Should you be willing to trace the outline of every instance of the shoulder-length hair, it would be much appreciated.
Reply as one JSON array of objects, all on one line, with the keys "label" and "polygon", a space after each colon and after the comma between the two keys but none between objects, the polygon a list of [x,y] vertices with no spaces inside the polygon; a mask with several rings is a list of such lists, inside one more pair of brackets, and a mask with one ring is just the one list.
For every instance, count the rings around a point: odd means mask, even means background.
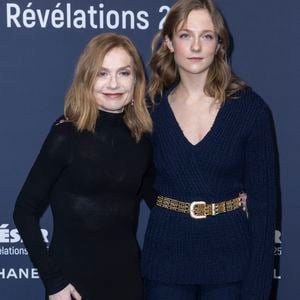
[{"label": "shoulder-length hair", "polygon": [[150,63],[152,74],[149,89],[149,94],[153,102],[156,96],[162,94],[163,90],[167,87],[180,82],[180,76],[175,62],[173,53],[170,52],[166,44],[165,39],[167,37],[172,40],[174,33],[178,30],[180,25],[186,21],[190,12],[194,10],[205,9],[209,12],[213,22],[218,39],[219,48],[209,69],[204,89],[205,93],[223,103],[227,97],[229,97],[236,92],[246,87],[246,84],[240,79],[234,75],[230,67],[228,53],[230,45],[230,39],[229,32],[224,19],[220,11],[216,6],[213,0],[178,0],[171,8],[168,13],[162,29],[155,37],[152,44],[152,57]]},{"label": "shoulder-length hair", "polygon": [[145,98],[146,82],[143,64],[136,48],[128,37],[111,33],[106,33],[95,36],[87,45],[80,57],[76,67],[73,81],[65,97],[64,113],[66,118],[73,122],[79,131],[87,130],[94,133],[96,123],[99,113],[101,119],[101,112],[98,110],[93,92],[94,86],[105,56],[108,52],[114,48],[123,48],[129,55],[132,59],[133,65],[133,70],[135,77],[135,85],[133,93],[134,105],[127,104],[124,110],[124,122],[130,130],[132,135],[138,143],[143,134],[152,130],[152,122],[146,105]]}]

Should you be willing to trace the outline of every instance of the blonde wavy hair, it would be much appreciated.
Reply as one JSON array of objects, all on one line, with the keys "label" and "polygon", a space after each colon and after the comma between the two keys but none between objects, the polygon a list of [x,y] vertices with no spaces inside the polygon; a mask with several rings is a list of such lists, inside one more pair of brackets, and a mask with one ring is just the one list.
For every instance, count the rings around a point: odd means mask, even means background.
[{"label": "blonde wavy hair", "polygon": [[155,102],[155,97],[162,94],[164,89],[180,81],[180,76],[175,62],[173,53],[170,52],[166,44],[165,39],[167,36],[171,41],[174,34],[178,29],[180,25],[186,21],[191,11],[195,10],[206,9],[209,13],[212,19],[218,38],[219,48],[209,69],[204,90],[205,94],[216,99],[221,103],[225,102],[226,97],[230,97],[236,92],[247,87],[243,81],[233,74],[229,62],[228,53],[230,45],[230,36],[224,19],[221,13],[215,4],[213,0],[178,0],[171,8],[168,13],[162,29],[154,38],[152,44],[152,57],[150,63],[152,74],[148,92],[152,101]]},{"label": "blonde wavy hair", "polygon": [[130,130],[137,143],[145,132],[152,132],[152,122],[146,104],[145,100],[146,82],[143,64],[137,50],[129,38],[125,36],[111,33],[106,33],[95,36],[87,45],[80,57],[76,67],[73,81],[65,97],[64,114],[67,119],[73,122],[79,131],[87,130],[94,133],[96,123],[99,113],[93,92],[94,85],[100,68],[101,68],[105,55],[114,48],[123,48],[129,55],[132,59],[133,63],[133,70],[135,77],[135,85],[133,93],[134,105],[128,104],[124,109],[124,122]]}]

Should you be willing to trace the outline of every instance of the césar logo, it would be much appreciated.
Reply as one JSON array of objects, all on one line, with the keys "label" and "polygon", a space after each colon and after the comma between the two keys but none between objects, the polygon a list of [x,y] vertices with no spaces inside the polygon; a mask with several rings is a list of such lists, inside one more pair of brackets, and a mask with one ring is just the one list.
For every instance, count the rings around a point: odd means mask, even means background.
[{"label": "c\u00e9sar logo", "polygon": [[[8,228],[9,226],[9,224],[1,224],[0,227],[0,243],[16,243],[21,242],[22,244],[22,240],[18,231],[16,228],[12,229]],[[49,243],[48,238],[48,231],[45,229],[41,229],[41,232],[45,242],[48,243]]]}]

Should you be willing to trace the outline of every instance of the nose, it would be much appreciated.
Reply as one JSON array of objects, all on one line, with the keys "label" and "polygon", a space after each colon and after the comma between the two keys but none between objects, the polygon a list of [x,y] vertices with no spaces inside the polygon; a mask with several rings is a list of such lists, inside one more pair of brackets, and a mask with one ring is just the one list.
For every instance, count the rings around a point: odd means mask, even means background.
[{"label": "nose", "polygon": [[200,41],[198,38],[194,38],[191,46],[191,50],[194,52],[199,52],[201,50],[201,46]]},{"label": "nose", "polygon": [[116,89],[118,87],[118,83],[117,76],[116,74],[112,74],[110,77],[109,84],[108,83],[109,88],[114,89]]}]

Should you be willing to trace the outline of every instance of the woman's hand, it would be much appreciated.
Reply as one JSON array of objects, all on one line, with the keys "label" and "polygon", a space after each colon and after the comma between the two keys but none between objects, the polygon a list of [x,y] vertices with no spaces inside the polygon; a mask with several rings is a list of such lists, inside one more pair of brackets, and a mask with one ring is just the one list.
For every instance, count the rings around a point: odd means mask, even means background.
[{"label": "woman's hand", "polygon": [[53,294],[49,296],[49,300],[71,300],[75,299],[76,300],[80,300],[82,299],[80,295],[74,287],[73,285],[69,284],[65,287],[65,288],[57,293]]},{"label": "woman's hand", "polygon": [[241,198],[240,205],[245,212],[247,213],[247,194],[244,192],[240,192],[239,194],[240,200]]}]

